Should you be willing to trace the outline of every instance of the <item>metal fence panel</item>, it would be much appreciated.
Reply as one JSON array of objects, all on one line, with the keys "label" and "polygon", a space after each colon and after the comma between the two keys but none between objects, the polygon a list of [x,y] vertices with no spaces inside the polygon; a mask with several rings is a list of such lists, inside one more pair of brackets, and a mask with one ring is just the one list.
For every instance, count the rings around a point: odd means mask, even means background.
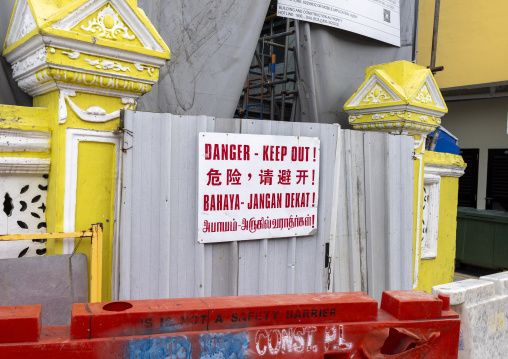
[{"label": "metal fence panel", "polygon": [[[412,164],[408,150],[411,138],[340,130],[337,125],[212,118],[203,116],[183,116],[127,111],[124,115],[124,142],[120,241],[115,246],[114,299],[144,299],[209,296],[365,290],[372,295],[388,285],[393,289],[408,289],[400,283],[411,277],[412,223]],[[317,233],[312,236],[254,240],[228,243],[198,244],[197,239],[197,206],[198,132],[218,132],[319,137],[321,141],[320,178]],[[385,261],[401,254],[410,258],[398,266]],[[331,282],[329,286],[325,260],[327,253],[331,259]]]},{"label": "metal fence panel", "polygon": [[333,187],[336,183],[335,178],[334,167],[339,127],[334,125],[303,123],[275,122],[243,119],[241,133],[255,134],[319,137],[321,141],[320,148],[320,176],[317,233],[311,236],[273,239],[266,239],[255,241],[244,241],[239,243],[239,261],[240,265],[238,291],[238,295],[260,294],[302,293],[326,291],[327,273],[324,267],[325,245],[329,240],[327,235],[330,231],[331,215],[333,198],[329,194],[333,192]]},{"label": "metal fence panel", "polygon": [[383,290],[407,290],[411,288],[413,230],[412,232],[413,212],[413,177],[414,173],[412,157],[414,144],[413,139],[409,137],[388,135],[380,133],[365,133],[364,137],[366,226],[368,294],[380,301]]}]

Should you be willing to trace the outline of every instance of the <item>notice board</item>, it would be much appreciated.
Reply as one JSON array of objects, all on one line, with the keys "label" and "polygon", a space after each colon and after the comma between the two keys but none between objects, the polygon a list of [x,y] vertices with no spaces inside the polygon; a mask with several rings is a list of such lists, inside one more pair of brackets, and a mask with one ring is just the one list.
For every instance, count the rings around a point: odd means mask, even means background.
[{"label": "notice board", "polygon": [[198,202],[198,242],[207,243],[312,235],[317,229],[317,219],[319,175],[320,139],[313,137],[258,135],[218,133],[199,133]]},{"label": "notice board", "polygon": [[400,5],[399,0],[289,0],[278,0],[277,15],[283,17],[316,23],[349,31],[382,41],[396,46],[400,46]]}]

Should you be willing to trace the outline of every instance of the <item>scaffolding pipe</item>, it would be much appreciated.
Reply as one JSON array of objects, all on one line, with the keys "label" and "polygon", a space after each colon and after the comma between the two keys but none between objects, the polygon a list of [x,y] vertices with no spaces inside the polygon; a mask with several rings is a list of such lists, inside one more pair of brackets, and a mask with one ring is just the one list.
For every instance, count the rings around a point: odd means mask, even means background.
[{"label": "scaffolding pipe", "polygon": [[[276,47],[283,48],[284,48],[285,50],[286,46],[276,43],[268,41],[263,41],[265,44]],[[294,47],[288,47],[288,50],[293,51],[294,51]],[[288,39],[287,36],[286,39]]]},{"label": "scaffolding pipe", "polygon": [[[271,97],[270,95],[270,120],[274,122],[275,103],[275,99],[274,95],[275,93],[275,89],[272,85],[270,88]],[[271,62],[271,69],[270,67],[271,75],[271,82],[275,82],[275,72],[276,60],[276,56],[273,52],[273,46],[270,46]],[[272,18],[270,21],[270,35],[273,36],[273,24],[274,22]]]},{"label": "scaffolding pipe", "polygon": [[[267,83],[264,84],[263,87],[274,86],[285,83],[290,82],[296,82],[296,80],[295,79],[287,78],[289,79],[275,81]],[[253,89],[261,87],[263,86],[259,85],[253,85],[255,86],[251,86],[250,89]],[[246,87],[242,90],[246,90],[248,88]]]},{"label": "scaffolding pipe", "polygon": [[440,0],[436,0],[435,3],[434,23],[433,28],[432,48],[431,52],[431,56],[430,67],[434,69],[436,62],[437,45],[438,35],[439,21],[440,11]]},{"label": "scaffolding pipe", "polygon": [[259,39],[260,43],[261,42],[268,40],[272,40],[272,39],[280,37],[285,36],[293,35],[295,32],[295,30],[292,30],[292,31],[280,33],[278,34],[274,34],[272,33],[268,36],[264,36]]},{"label": "scaffolding pipe", "polygon": [[[283,76],[284,79],[287,79],[287,66],[288,60],[289,42],[289,38],[287,35],[285,38],[284,55]],[[281,116],[281,120],[284,121],[285,119],[285,110],[286,94],[285,96],[286,90],[286,84],[288,83],[284,83],[283,85],[282,83],[282,97]],[[289,32],[290,24],[289,19],[286,19],[286,32]]]}]

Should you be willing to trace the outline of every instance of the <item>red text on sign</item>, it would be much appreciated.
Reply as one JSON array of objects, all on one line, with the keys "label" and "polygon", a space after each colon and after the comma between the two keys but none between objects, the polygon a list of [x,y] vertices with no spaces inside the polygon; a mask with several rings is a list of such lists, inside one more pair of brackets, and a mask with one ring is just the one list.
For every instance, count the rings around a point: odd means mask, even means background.
[{"label": "red text on sign", "polygon": [[263,161],[284,161],[284,158],[287,154],[287,147],[285,146],[263,146]]},{"label": "red text on sign", "polygon": [[250,161],[250,145],[232,144],[205,144],[205,160],[239,160]]}]

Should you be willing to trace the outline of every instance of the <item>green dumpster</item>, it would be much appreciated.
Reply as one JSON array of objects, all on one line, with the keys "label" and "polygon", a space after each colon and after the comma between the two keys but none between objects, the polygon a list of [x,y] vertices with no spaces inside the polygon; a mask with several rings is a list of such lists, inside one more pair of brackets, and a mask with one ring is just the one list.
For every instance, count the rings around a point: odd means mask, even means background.
[{"label": "green dumpster", "polygon": [[456,258],[460,263],[467,264],[490,269],[504,269],[508,268],[508,212],[489,210],[479,210],[472,208],[458,207],[457,220],[456,253]]}]

